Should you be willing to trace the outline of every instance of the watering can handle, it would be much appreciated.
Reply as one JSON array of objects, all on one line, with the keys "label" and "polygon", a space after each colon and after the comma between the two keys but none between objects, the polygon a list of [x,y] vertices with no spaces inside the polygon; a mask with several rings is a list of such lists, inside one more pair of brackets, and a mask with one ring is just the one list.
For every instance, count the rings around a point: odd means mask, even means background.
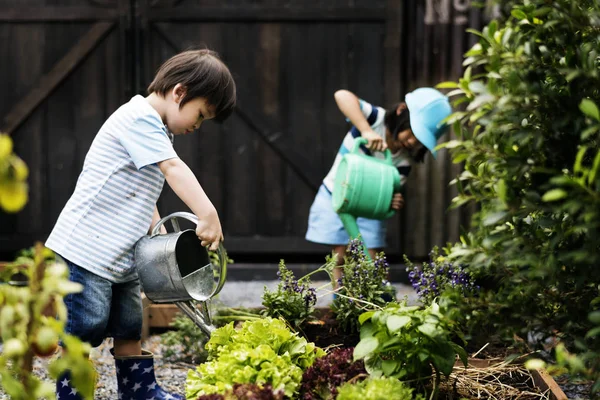
[{"label": "watering can handle", "polygon": [[[176,232],[181,231],[177,218],[183,218],[196,224],[198,223],[198,219],[194,214],[187,212],[175,212],[159,220],[154,227],[151,233],[151,238],[159,234],[161,228],[167,220],[171,220],[173,228]],[[216,287],[210,296],[211,298],[220,292],[226,280],[227,268],[227,261],[228,259],[226,251],[222,243],[220,243],[217,252],[219,259],[220,268],[219,279]]]},{"label": "watering can handle", "polygon": [[[364,144],[364,145],[368,144],[368,140],[362,137],[359,137],[354,140],[353,148],[352,149],[352,153],[356,154],[360,152],[359,151],[360,146]],[[391,165],[392,165],[392,161],[391,152],[388,148],[384,152],[385,157],[385,161]]]}]

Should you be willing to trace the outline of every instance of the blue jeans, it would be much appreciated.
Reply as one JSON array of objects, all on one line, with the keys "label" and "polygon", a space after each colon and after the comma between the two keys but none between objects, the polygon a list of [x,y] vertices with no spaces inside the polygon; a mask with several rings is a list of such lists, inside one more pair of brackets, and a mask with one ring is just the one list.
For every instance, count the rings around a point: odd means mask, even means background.
[{"label": "blue jeans", "polygon": [[83,341],[88,342],[94,347],[99,346],[106,337],[111,337],[115,339],[132,340],[141,340],[141,334],[143,317],[140,284],[138,279],[123,283],[113,283],[65,259],[69,269],[69,280],[82,284],[84,288],[82,292],[67,295],[64,300],[68,311],[68,318],[66,328],[66,332],[78,337]]}]

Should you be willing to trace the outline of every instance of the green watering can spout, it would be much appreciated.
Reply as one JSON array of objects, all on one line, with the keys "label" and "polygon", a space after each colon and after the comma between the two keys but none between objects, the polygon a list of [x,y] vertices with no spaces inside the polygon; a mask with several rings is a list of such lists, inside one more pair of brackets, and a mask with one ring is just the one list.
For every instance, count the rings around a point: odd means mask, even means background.
[{"label": "green watering can spout", "polygon": [[[343,156],[338,166],[332,194],[332,204],[334,209],[339,215],[345,228],[351,239],[357,238],[360,234],[356,219],[360,217],[380,220],[390,218],[395,212],[391,207],[391,201],[394,194],[400,191],[401,187],[400,174],[392,162],[390,150],[386,150],[384,160],[363,154],[359,151],[361,145],[369,142],[363,138],[356,138],[352,151]],[[368,258],[369,256],[366,245],[362,245]]]}]

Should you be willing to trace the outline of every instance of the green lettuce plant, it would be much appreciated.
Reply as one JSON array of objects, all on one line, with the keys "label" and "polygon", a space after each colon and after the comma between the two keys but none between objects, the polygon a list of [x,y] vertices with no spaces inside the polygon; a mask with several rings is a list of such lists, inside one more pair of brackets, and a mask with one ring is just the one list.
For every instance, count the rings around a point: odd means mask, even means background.
[{"label": "green lettuce plant", "polygon": [[414,390],[408,387],[397,379],[385,377],[372,377],[358,383],[345,383],[339,389],[339,393],[336,400],[388,400],[392,399],[399,400],[424,400],[423,396],[419,394],[413,394]]},{"label": "green lettuce plant", "polygon": [[209,361],[188,372],[186,387],[186,395],[188,399],[195,399],[200,395],[216,393],[221,394],[231,391],[235,383],[254,383],[260,385],[271,385],[274,391],[282,391],[291,398],[298,390],[304,370],[312,365],[315,359],[324,355],[324,351],[291,331],[282,319],[266,318],[243,322],[241,328],[236,330],[232,322],[214,331],[206,345]]}]

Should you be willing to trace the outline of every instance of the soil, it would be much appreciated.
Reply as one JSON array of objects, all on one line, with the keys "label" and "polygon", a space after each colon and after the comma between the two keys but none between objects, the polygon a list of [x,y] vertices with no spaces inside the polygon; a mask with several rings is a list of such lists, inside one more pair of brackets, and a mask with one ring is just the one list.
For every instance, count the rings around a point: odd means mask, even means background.
[{"label": "soil", "polygon": [[305,336],[310,342],[314,342],[316,346],[323,348],[334,347],[355,347],[358,343],[360,338],[358,333],[352,334],[347,334],[341,330],[334,314],[331,310],[325,310],[319,315],[319,319],[305,323],[301,329]]}]

